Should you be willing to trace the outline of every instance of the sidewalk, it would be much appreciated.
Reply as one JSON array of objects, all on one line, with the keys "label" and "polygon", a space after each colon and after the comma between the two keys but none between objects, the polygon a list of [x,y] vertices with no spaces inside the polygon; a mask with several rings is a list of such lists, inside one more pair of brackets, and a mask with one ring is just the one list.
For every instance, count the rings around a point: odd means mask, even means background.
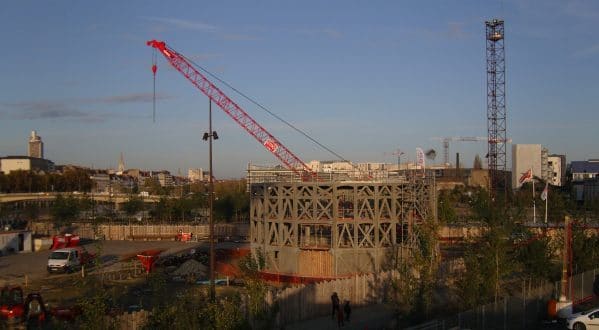
[{"label": "sidewalk", "polygon": [[336,316],[334,320],[329,316],[306,320],[291,324],[285,325],[285,330],[302,330],[306,329],[313,330],[331,330],[335,329],[354,330],[362,330],[366,329],[370,330],[379,329],[392,329],[393,321],[393,314],[391,310],[384,305],[375,305],[365,307],[352,309],[351,318],[350,322],[345,322],[344,327],[338,327]]}]

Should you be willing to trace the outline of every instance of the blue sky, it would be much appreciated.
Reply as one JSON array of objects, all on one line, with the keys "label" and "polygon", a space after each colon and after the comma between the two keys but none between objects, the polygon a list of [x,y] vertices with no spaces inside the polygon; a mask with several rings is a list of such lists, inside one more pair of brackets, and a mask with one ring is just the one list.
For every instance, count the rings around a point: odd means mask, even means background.
[{"label": "blue sky", "polygon": [[[566,154],[568,161],[598,158],[599,65],[599,2],[578,0],[440,1],[91,1],[4,1],[0,3],[0,39],[4,43],[0,64],[0,156],[26,154],[28,133],[35,128],[45,141],[46,157],[60,164],[78,164],[98,168],[115,167],[122,151],[128,168],[165,169],[186,173],[189,167],[208,167],[208,146],[200,139],[207,128],[208,99],[160,57],[158,61],[156,123],[152,121],[152,101],[151,49],[144,44],[149,39],[165,40],[170,46],[216,74],[346,158],[356,161],[396,162],[390,153],[399,148],[407,152],[403,159],[415,160],[415,147],[437,149],[436,163],[442,162],[442,144],[431,137],[458,136],[486,136],[486,90],[484,21],[496,17],[505,19],[506,39],[508,136],[515,143],[540,143],[553,153]],[[221,138],[215,142],[215,175],[220,178],[243,177],[247,163],[278,164],[277,160],[219,109],[214,109],[214,128]],[[304,161],[335,158],[224,87],[225,92]],[[486,143],[458,142],[451,144],[451,159],[458,151],[468,167],[476,154],[486,155]]]}]

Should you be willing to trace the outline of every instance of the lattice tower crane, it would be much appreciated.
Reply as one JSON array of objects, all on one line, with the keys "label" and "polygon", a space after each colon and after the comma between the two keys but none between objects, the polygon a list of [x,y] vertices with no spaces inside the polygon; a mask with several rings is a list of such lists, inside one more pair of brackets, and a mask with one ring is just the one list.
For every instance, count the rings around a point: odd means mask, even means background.
[{"label": "lattice tower crane", "polygon": [[[298,157],[294,154],[277,139],[251,117],[238,105],[225,94],[202,74],[182,55],[168,46],[164,41],[151,40],[147,42],[147,45],[154,48],[162,54],[170,64],[182,74],[195,86],[215,103],[228,115],[285,165],[289,169],[296,173],[304,180],[316,179],[316,173],[310,168]],[[156,72],[155,66],[151,69]]]},{"label": "lattice tower crane", "polygon": [[474,142],[487,141],[490,143],[511,143],[511,139],[507,139],[506,141],[489,141],[489,137],[434,137],[433,140],[442,141],[443,145],[443,149],[444,163],[445,165],[449,165],[449,148],[450,142],[454,141],[469,142]]}]

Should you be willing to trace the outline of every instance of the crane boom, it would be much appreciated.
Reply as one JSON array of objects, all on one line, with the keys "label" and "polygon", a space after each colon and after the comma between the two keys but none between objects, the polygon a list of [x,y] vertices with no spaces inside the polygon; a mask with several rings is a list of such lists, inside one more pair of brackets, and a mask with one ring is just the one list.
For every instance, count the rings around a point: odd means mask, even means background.
[{"label": "crane boom", "polygon": [[275,156],[288,168],[305,179],[307,173],[314,179],[316,175],[301,159],[294,154],[277,139],[251,117],[238,105],[225,94],[202,74],[180,54],[166,45],[164,41],[151,40],[147,42],[147,45],[156,49],[166,58],[169,63],[189,80],[194,85],[214,102],[228,115],[242,127],[262,145]]}]

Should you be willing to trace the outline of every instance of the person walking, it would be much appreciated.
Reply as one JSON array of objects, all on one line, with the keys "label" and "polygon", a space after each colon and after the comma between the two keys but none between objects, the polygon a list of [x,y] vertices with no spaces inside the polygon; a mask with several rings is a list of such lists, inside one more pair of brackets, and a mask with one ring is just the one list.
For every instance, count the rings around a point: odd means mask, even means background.
[{"label": "person walking", "polygon": [[349,300],[345,300],[343,310],[345,315],[345,319],[348,323],[350,320],[351,308]]},{"label": "person walking", "polygon": [[338,311],[337,317],[338,327],[343,327],[344,325],[344,320],[343,309],[339,308],[338,307],[337,313]]},{"label": "person walking", "polygon": [[330,318],[334,319],[335,314],[336,310],[338,314],[340,310],[340,301],[338,296],[336,292],[332,292],[334,293],[331,295],[332,313],[332,317]]}]

